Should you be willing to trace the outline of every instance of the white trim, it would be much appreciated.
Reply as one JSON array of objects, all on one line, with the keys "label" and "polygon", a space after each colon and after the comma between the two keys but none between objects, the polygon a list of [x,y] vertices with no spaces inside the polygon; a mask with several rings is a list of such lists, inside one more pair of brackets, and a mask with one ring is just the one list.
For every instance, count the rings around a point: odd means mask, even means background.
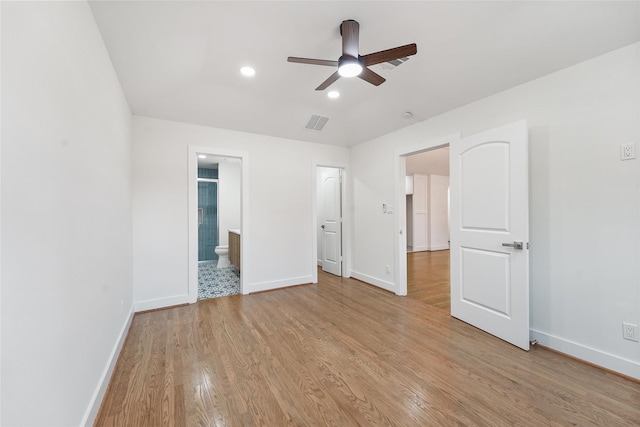
[{"label": "white trim", "polygon": [[640,362],[630,360],[587,346],[562,338],[533,329],[530,329],[530,335],[531,339],[536,340],[542,345],[554,350],[619,373],[636,379],[640,380]]},{"label": "white trim", "polygon": [[271,290],[293,286],[307,284],[311,284],[313,279],[312,275],[293,278],[273,281],[262,282],[248,285],[247,288],[248,288],[246,293],[251,293],[264,291]]},{"label": "white trim", "polygon": [[[188,297],[186,303],[196,303],[198,294],[198,224],[197,201],[197,154],[203,154],[214,156],[239,158],[241,162],[241,245],[240,264],[244,267],[251,264],[247,257],[250,244],[250,237],[248,216],[249,208],[249,157],[247,152],[212,146],[200,146],[188,145],[188,174]],[[244,286],[244,275],[240,275],[240,288],[242,294],[247,294],[248,290]]]},{"label": "white trim", "polygon": [[[1,377],[2,379],[2,369],[0,368],[0,425],[2,418],[2,400],[1,395],[2,385]],[[1,45],[1,38],[2,30],[1,32],[2,12],[2,3],[0,0],[0,47]],[[2,344],[1,333],[0,336],[0,367],[4,365],[1,364],[2,357]],[[0,110],[0,130],[2,129],[2,121],[1,119],[2,115]],[[0,311],[0,330],[2,329],[1,326],[2,322],[1,309]],[[0,148],[2,146],[1,139],[2,141],[1,135],[4,133],[0,131]],[[0,71],[2,68],[2,63],[1,59],[2,55],[0,55]],[[1,306],[1,291],[2,287],[0,284],[0,308]],[[0,83],[0,100],[1,98],[2,91]],[[2,204],[0,195],[0,209]],[[0,72],[0,82],[2,81],[1,77],[1,70]],[[0,254],[0,259],[2,260],[1,252]],[[2,262],[0,261],[0,266]],[[1,266],[0,270],[1,272]]]},{"label": "white trim", "polygon": [[429,251],[434,251],[449,250],[450,248],[450,246],[448,245],[437,245],[429,248]]},{"label": "white trim", "polygon": [[419,142],[394,151],[395,200],[396,204],[395,216],[394,220],[396,233],[395,236],[395,281],[397,285],[395,289],[396,294],[403,296],[407,295],[407,259],[406,255],[407,251],[406,226],[406,156],[423,151],[448,146],[453,141],[461,139],[461,133],[459,132],[437,139],[423,142]]},{"label": "white trim", "polygon": [[351,272],[351,277],[361,281],[381,288],[394,293],[398,294],[396,284],[361,273],[354,271]]},{"label": "white trim", "polygon": [[187,304],[190,302],[189,295],[183,294],[184,295],[173,296],[141,301],[134,304],[134,311],[137,312],[145,311],[185,304]]},{"label": "white trim", "polygon": [[317,168],[322,167],[335,168],[340,169],[342,173],[341,192],[342,216],[342,277],[347,278],[351,277],[351,217],[349,214],[351,210],[348,205],[351,199],[347,183],[350,178],[349,164],[340,162],[324,162],[312,160],[312,189],[311,200],[312,206],[312,223],[311,227],[312,233],[312,271],[311,275],[312,279],[312,283],[318,283],[318,276],[317,267],[322,265],[322,261],[318,259],[318,252],[317,247],[318,243],[317,236]]},{"label": "white trim", "polygon": [[117,361],[129,331],[134,315],[133,309],[131,309],[125,323],[122,328],[115,345],[107,361],[107,363],[98,383],[97,387],[92,396],[88,407],[82,419],[81,426],[92,426],[94,423],[114,370]]}]

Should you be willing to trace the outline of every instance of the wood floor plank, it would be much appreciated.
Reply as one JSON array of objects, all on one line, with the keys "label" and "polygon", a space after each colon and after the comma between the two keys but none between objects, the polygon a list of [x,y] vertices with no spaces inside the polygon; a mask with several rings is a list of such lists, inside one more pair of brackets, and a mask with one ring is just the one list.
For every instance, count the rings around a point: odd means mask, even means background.
[{"label": "wood floor plank", "polygon": [[136,315],[96,421],[95,426],[287,426],[327,425],[338,426],[377,425],[403,426],[426,425],[538,426],[542,425],[619,426],[640,425],[640,384],[538,347],[527,353],[449,316],[447,311],[417,299],[399,297],[357,281],[319,272],[319,283],[245,296],[238,295],[202,301],[192,305]]},{"label": "wood floor plank", "polygon": [[407,253],[407,295],[412,298],[420,300],[428,304],[450,312],[450,250],[442,250],[440,251],[431,251],[413,252]]}]

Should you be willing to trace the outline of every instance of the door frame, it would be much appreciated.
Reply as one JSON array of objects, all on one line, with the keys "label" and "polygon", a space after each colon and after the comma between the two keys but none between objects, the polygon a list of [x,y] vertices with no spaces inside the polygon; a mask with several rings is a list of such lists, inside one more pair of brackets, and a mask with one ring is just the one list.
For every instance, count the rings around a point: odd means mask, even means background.
[{"label": "door frame", "polygon": [[318,283],[318,252],[317,247],[318,243],[317,228],[318,215],[317,210],[318,183],[317,176],[318,168],[322,167],[340,169],[342,174],[341,193],[342,225],[342,277],[349,278],[351,274],[351,221],[349,205],[350,195],[347,183],[349,179],[349,165],[345,163],[332,162],[312,161],[312,168],[312,219],[311,232],[312,238],[312,262],[311,266],[312,278],[312,283]]},{"label": "door frame", "polygon": [[[196,303],[198,295],[198,225],[197,184],[198,154],[203,154],[211,156],[239,158],[241,162],[241,249],[240,255],[242,268],[246,271],[246,266],[251,264],[247,259],[248,249],[250,245],[248,213],[249,209],[249,155],[243,151],[232,150],[225,148],[188,145],[188,168],[188,303]],[[248,294],[248,289],[245,280],[246,274],[240,274],[240,288],[242,294]]]},{"label": "door frame", "polygon": [[406,205],[406,157],[411,155],[430,150],[449,146],[452,142],[461,139],[461,133],[458,132],[441,138],[419,142],[415,144],[394,150],[395,201],[396,204],[395,229],[399,231],[395,234],[395,270],[396,294],[400,296],[407,296],[407,257],[406,248],[407,244]]}]

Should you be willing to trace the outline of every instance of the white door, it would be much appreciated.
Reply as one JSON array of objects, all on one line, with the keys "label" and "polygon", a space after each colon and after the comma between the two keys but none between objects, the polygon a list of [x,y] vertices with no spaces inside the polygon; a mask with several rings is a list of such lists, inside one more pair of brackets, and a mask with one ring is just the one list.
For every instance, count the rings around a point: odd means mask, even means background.
[{"label": "white door", "polygon": [[528,223],[528,143],[526,121],[521,121],[461,139],[450,144],[451,215],[451,315],[526,350],[529,349]]},{"label": "white door", "polygon": [[321,203],[322,253],[322,270],[339,276],[343,273],[341,269],[342,263],[342,244],[341,233],[342,229],[341,206],[341,188],[340,169],[330,168],[321,174],[322,186],[321,194],[322,199]]}]

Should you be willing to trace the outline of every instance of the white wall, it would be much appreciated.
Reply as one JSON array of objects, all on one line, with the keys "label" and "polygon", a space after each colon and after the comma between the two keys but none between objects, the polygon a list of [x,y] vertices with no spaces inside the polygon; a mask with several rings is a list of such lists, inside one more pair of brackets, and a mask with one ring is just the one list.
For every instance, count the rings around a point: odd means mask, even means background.
[{"label": "white wall", "polygon": [[427,251],[449,249],[448,200],[449,177],[440,175],[430,175],[412,174],[405,177],[410,180],[413,190],[412,195],[406,195],[406,230],[407,246],[411,247],[411,251]]},{"label": "white wall", "polygon": [[313,219],[313,186],[315,171],[314,162],[322,164],[344,163],[348,162],[348,150],[344,148],[296,141],[259,135],[134,116],[133,121],[133,182],[134,298],[138,307],[151,307],[188,301],[188,146],[207,147],[245,152],[248,159],[241,167],[248,168],[248,201],[241,207],[249,222],[242,224],[244,260],[242,266],[244,291],[250,292],[312,281],[312,269],[316,262],[313,252],[315,225]]},{"label": "white wall", "polygon": [[440,175],[429,175],[429,250],[441,250],[449,248],[449,223],[448,200],[449,177]]},{"label": "white wall", "polygon": [[130,152],[130,112],[88,5],[83,2],[3,2],[2,9],[2,240],[2,365],[2,426],[73,426],[92,423],[122,336],[129,322],[132,303]]},{"label": "white wall", "polygon": [[531,324],[533,336],[546,345],[640,379],[640,343],[622,339],[622,321],[640,324],[640,161],[619,161],[619,145],[630,142],[640,143],[640,44],[635,44],[539,79],[357,146],[351,152],[354,207],[353,275],[386,282],[393,289],[393,275],[385,274],[384,266],[395,261],[396,233],[392,216],[382,215],[376,207],[394,198],[394,152],[461,131],[463,136],[525,118],[529,125],[530,214],[531,248],[530,252]]},{"label": "white wall", "polygon": [[[2,335],[0,332],[0,426],[2,423],[2,368]],[[1,243],[0,245],[0,331],[2,331],[2,317],[1,313],[2,299],[1,294],[2,286],[1,282],[2,278],[1,261],[2,257],[1,252]],[[0,101],[2,98],[2,61],[1,48],[0,51]],[[2,45],[2,2],[0,2],[0,48]],[[2,145],[2,107],[2,102],[0,102],[0,148]],[[1,216],[2,206],[1,204],[2,196],[0,191],[0,243],[1,241],[1,229],[2,223]],[[0,159],[0,189],[2,185],[1,180],[1,156]]]},{"label": "white wall", "polygon": [[228,229],[241,229],[241,163],[240,159],[228,158],[218,164],[218,175],[219,179],[218,190],[219,239],[219,245],[228,245]]}]

